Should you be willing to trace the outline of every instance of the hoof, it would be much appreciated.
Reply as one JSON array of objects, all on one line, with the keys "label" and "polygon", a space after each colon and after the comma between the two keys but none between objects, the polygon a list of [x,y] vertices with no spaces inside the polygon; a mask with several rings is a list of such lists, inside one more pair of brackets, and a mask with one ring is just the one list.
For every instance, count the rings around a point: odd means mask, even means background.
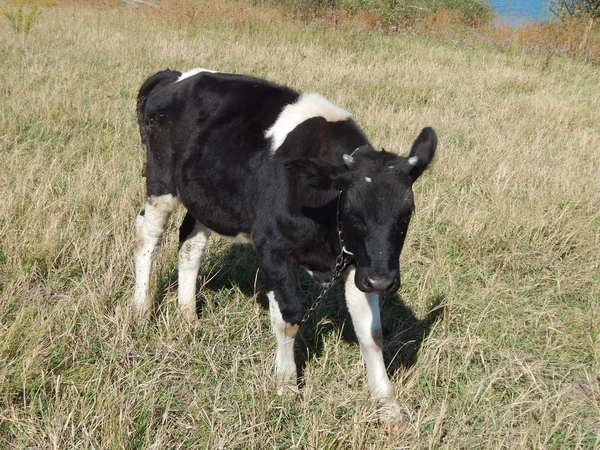
[{"label": "hoof", "polygon": [[141,329],[145,328],[150,320],[150,315],[149,311],[141,311],[134,308],[132,312],[132,323],[135,328]]},{"label": "hoof", "polygon": [[299,390],[297,384],[293,382],[285,382],[283,383],[279,383],[278,386],[277,394],[280,396],[290,397],[294,397],[299,395]]},{"label": "hoof", "polygon": [[377,405],[379,419],[388,431],[394,433],[399,433],[405,430],[410,422],[410,415],[408,409],[400,404],[396,401],[390,402],[378,402]]},{"label": "hoof", "polygon": [[180,309],[179,312],[180,312],[180,316],[183,322],[189,327],[193,329],[199,328],[198,327],[200,323],[196,312],[196,310],[192,311]]}]

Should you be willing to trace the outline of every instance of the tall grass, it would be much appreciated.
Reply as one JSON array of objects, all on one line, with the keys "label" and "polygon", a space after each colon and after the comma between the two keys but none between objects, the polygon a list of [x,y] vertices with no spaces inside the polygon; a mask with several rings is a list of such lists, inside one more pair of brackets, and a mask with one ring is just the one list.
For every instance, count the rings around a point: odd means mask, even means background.
[{"label": "tall grass", "polygon": [[16,0],[13,5],[9,6],[0,7],[0,13],[8,23],[12,27],[14,31],[23,35],[27,35],[41,15],[40,7],[45,6],[45,3],[22,0]]},{"label": "tall grass", "polygon": [[[191,18],[188,5],[164,5],[159,13],[114,2],[106,7],[65,6],[47,10],[25,40],[17,38],[7,25],[0,27],[0,282],[0,448],[450,448],[596,449],[600,444],[600,177],[600,100],[598,67],[558,56],[536,57],[471,43],[298,25],[276,10],[246,4],[205,2]],[[142,151],[135,121],[135,93],[146,76],[165,67],[187,69],[197,66],[251,74],[321,93],[353,112],[375,145],[404,154],[422,126],[433,125],[441,138],[437,162],[416,186],[417,209],[401,259],[403,284],[400,294],[383,300],[385,345],[395,388],[410,417],[405,430],[391,435],[378,422],[368,397],[361,358],[338,291],[328,297],[298,341],[298,356],[305,361],[301,398],[277,398],[272,373],[274,343],[266,310],[262,305],[254,252],[212,238],[200,276],[200,328],[191,331],[175,314],[176,217],[159,253],[154,284],[159,308],[151,325],[142,331],[131,327],[128,309],[133,287],[131,258],[133,218],[143,202]],[[308,305],[315,296],[315,286],[301,278]]]},{"label": "tall grass", "polygon": [[298,1],[282,0],[270,0],[265,3],[281,4],[292,9],[302,17],[313,17],[324,14],[327,10],[331,11],[335,10],[345,12],[351,15],[359,13],[373,13],[387,26],[412,25],[440,11],[449,11],[455,13],[460,19],[462,24],[474,26],[478,25],[489,24],[493,18],[493,12],[491,6],[483,0],[417,0],[412,1],[382,0],[303,0]]}]

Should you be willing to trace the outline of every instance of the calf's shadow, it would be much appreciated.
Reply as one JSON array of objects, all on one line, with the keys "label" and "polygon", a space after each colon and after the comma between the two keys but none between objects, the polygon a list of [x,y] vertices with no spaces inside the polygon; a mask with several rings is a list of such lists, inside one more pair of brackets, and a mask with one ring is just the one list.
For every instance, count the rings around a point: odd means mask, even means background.
[{"label": "calf's shadow", "polygon": [[[444,308],[443,304],[444,298],[441,294],[429,299],[430,312],[423,318],[419,319],[398,293],[382,295],[380,302],[382,327],[384,343],[384,359],[389,375],[393,376],[399,369],[412,367],[417,361],[419,350],[424,340],[429,334],[433,325],[443,316]],[[350,343],[358,343],[345,301],[342,281],[338,280],[300,330],[295,343],[295,355],[300,381],[308,360],[321,356],[323,349],[324,337],[332,333],[340,335],[343,340]],[[250,297],[256,295],[258,303],[268,311],[268,300],[261,284],[256,253],[251,246],[235,245],[215,256],[207,255],[202,266],[217,267],[209,277],[202,290],[218,291],[224,289],[236,288],[244,295]],[[321,289],[306,272],[300,271],[298,278],[299,292],[304,302],[305,310],[309,309],[319,294]],[[159,281],[158,292],[158,301],[174,285],[177,275],[176,271],[170,271],[168,276]],[[204,305],[201,293],[197,297],[197,311],[200,316]]]}]

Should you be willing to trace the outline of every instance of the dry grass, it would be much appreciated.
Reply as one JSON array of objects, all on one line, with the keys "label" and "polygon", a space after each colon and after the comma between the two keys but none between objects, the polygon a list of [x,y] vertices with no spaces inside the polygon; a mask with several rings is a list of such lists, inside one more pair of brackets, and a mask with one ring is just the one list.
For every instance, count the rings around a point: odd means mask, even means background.
[{"label": "dry grass", "polygon": [[600,64],[600,28],[597,27],[595,32],[590,35],[590,39],[585,49],[580,52],[579,47],[583,36],[585,23],[577,21],[567,21],[563,23],[558,22],[542,23],[527,23],[516,28],[511,28],[507,25],[468,32],[471,40],[481,43],[486,43],[499,49],[515,52],[522,52],[550,57],[559,55],[577,58],[596,64]]},{"label": "dry grass", "polygon": [[[425,38],[298,26],[261,7],[232,16],[216,7],[214,15],[175,16],[118,5],[109,8],[59,7],[46,10],[27,38],[16,34],[0,22],[0,237],[0,448],[472,448],[598,448],[600,431],[600,176],[600,76],[597,67],[556,56],[538,57]],[[417,210],[402,259],[404,284],[399,296],[384,301],[386,342],[399,398],[406,404],[412,420],[400,435],[390,435],[375,421],[357,345],[336,294],[319,310],[321,322],[305,329],[297,351],[308,355],[302,399],[277,398],[272,377],[273,342],[267,313],[257,302],[254,253],[213,239],[201,275],[201,328],[188,331],[175,314],[175,222],[160,252],[155,283],[161,305],[150,328],[133,331],[126,310],[132,294],[132,223],[143,198],[142,153],[134,115],[135,93],[146,76],[165,67],[186,69],[196,66],[253,74],[324,94],[353,112],[375,145],[404,153],[422,126],[433,125],[441,138],[436,166],[416,186]],[[303,282],[303,289],[314,294],[314,287]]]}]

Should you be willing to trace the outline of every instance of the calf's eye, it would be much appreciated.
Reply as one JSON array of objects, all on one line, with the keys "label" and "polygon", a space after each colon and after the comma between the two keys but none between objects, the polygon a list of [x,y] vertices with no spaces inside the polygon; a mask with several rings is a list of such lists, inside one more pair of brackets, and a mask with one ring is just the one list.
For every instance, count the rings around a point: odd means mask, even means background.
[{"label": "calf's eye", "polygon": [[355,215],[356,214],[349,213],[349,219],[351,220],[353,228],[357,228],[362,230],[366,229],[366,225],[363,219]]}]

